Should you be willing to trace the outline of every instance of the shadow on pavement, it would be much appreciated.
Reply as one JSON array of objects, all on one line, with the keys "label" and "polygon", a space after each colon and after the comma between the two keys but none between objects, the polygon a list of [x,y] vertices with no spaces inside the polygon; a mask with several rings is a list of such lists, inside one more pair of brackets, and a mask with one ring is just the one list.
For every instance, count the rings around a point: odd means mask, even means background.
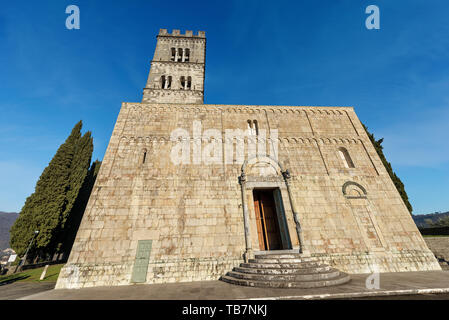
[{"label": "shadow on pavement", "polygon": [[0,280],[0,286],[2,286],[13,283],[20,280],[23,280],[30,277],[29,275],[22,275],[18,274],[16,275],[11,275],[11,276],[4,279]]}]

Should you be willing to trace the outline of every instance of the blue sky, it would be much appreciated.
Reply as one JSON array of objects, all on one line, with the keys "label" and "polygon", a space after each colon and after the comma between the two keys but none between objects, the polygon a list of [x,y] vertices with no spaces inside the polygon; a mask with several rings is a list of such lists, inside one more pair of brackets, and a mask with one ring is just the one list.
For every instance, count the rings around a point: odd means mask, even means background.
[{"label": "blue sky", "polygon": [[[0,18],[0,211],[19,211],[28,195],[32,194],[37,179],[77,121],[84,120],[84,130],[92,131],[94,139],[94,157],[102,160],[122,101],[140,103],[159,29],[205,30],[207,38],[205,103],[340,106],[354,106],[359,117],[378,138],[384,137],[384,152],[398,175],[403,181],[416,214],[449,210],[449,26],[447,19],[449,4],[448,0],[368,1],[341,0],[303,1],[219,1],[81,0],[3,1]],[[365,9],[370,3],[380,7],[380,30],[366,30],[365,25]],[[66,7],[72,4],[79,6],[81,14],[81,30],[65,29]]]}]

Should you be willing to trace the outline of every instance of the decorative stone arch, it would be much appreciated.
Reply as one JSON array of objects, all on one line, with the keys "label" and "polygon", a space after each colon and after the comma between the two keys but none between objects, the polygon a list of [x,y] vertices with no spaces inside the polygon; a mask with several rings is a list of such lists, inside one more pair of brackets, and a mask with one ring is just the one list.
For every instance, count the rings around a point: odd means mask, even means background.
[{"label": "decorative stone arch", "polygon": [[275,171],[277,176],[278,175],[282,176],[282,175],[285,170],[284,170],[282,165],[279,161],[275,159],[270,156],[254,156],[244,161],[243,166],[242,164],[241,170],[242,174],[246,175],[251,171],[249,170],[258,164],[266,164]]},{"label": "decorative stone arch", "polygon": [[[238,179],[241,186],[242,208],[243,208],[244,224],[246,251],[244,256],[246,261],[252,257],[253,257],[252,240],[250,233],[250,225],[249,212],[247,203],[247,184],[249,185],[248,189],[259,188],[273,188],[283,189],[287,196],[281,198],[285,199],[288,198],[287,204],[289,203],[292,211],[299,244],[299,252],[301,253],[305,252],[300,223],[294,199],[293,199],[290,185],[291,183],[291,176],[289,170],[284,168],[280,161],[270,156],[254,156],[243,162],[241,169],[241,174]],[[266,175],[258,175],[254,174],[254,169],[259,165],[264,166]],[[281,199],[280,201],[282,207],[286,207],[285,201]],[[269,181],[264,181],[264,177],[270,178]],[[291,247],[290,237],[288,237],[287,241],[290,242],[290,249]],[[284,210],[284,219],[286,214]],[[247,176],[250,178],[248,182]]]},{"label": "decorative stone arch", "polygon": [[346,200],[346,205],[350,208],[363,241],[366,247],[369,252],[384,252],[388,245],[383,236],[382,231],[378,225],[375,212],[376,212],[376,208],[372,206],[367,196],[368,194],[365,188],[359,183],[352,181],[346,181],[342,187],[342,192]]},{"label": "decorative stone arch", "polygon": [[344,196],[348,199],[367,199],[367,192],[365,188],[361,185],[355,182],[352,181],[348,181],[343,184],[342,188],[342,192]]}]

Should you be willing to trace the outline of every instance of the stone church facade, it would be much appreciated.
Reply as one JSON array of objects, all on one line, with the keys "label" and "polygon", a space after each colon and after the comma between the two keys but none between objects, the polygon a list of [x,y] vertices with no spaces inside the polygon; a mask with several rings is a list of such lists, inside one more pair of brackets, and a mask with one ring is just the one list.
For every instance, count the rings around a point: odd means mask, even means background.
[{"label": "stone church facade", "polygon": [[67,263],[61,271],[56,288],[77,288],[81,287],[210,280],[216,280],[241,263],[265,252],[300,253],[349,273],[391,272],[441,270],[434,256],[425,243],[352,107],[269,106],[257,105],[203,105],[206,37],[204,32],[181,34],[178,29],[170,33],[162,28],[157,37],[157,45],[141,103],[123,103],[98,176]]}]

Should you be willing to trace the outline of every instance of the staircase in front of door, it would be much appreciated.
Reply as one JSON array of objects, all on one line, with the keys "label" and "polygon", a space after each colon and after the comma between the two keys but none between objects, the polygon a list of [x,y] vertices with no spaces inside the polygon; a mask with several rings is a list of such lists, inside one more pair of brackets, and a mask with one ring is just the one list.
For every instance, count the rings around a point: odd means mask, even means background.
[{"label": "staircase in front of door", "polygon": [[247,263],[243,263],[232,271],[221,277],[221,280],[232,284],[255,287],[292,288],[314,288],[340,285],[350,281],[350,276],[336,269],[324,264],[318,262],[317,258],[311,257],[305,257],[298,253],[278,254],[280,253],[268,253],[270,254],[257,255]]}]

